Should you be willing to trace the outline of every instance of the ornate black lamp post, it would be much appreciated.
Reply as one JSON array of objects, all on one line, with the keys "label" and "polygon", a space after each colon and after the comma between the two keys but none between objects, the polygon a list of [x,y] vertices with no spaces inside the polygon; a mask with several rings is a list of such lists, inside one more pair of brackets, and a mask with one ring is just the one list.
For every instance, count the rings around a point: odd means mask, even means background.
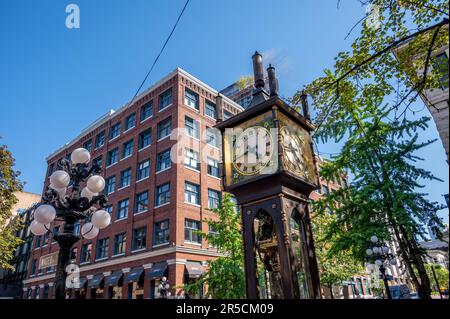
[{"label": "ornate black lamp post", "polygon": [[[66,268],[70,261],[71,247],[81,238],[75,234],[75,223],[81,221],[85,222],[81,230],[81,235],[87,239],[91,239],[97,236],[100,229],[107,227],[110,223],[110,216],[108,212],[102,209],[107,202],[107,196],[98,194],[105,188],[105,181],[101,175],[101,168],[94,162],[89,169],[90,154],[85,148],[78,148],[71,153],[71,160],[63,159],[58,162],[58,169],[50,177],[50,184],[42,198],[41,202],[34,212],[34,219],[31,225],[32,234],[39,236],[45,234],[49,229],[52,222],[64,222],[63,230],[53,237],[59,244],[59,252],[56,272],[55,287],[55,299],[66,299],[66,281],[67,275]],[[86,181],[87,186],[80,190],[80,183]],[[68,187],[72,187],[70,193],[66,192]]]},{"label": "ornate black lamp post", "polygon": [[169,283],[166,277],[162,277],[161,282],[158,286],[160,297],[160,299],[168,299],[166,298],[170,296],[170,290],[169,292],[170,287]]},{"label": "ornate black lamp post", "polygon": [[391,265],[396,265],[397,262],[394,255],[390,251],[389,247],[383,243],[374,235],[371,238],[372,245],[366,251],[367,256],[366,258],[369,263],[368,268],[371,270],[375,270],[377,266],[381,274],[384,283],[386,294],[388,299],[392,299],[392,296],[390,290],[386,273],[386,266]]}]

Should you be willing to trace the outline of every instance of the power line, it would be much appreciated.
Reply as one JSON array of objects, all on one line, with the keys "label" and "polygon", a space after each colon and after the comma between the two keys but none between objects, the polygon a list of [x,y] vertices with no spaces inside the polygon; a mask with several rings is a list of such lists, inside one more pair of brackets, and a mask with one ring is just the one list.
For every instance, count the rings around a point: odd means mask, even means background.
[{"label": "power line", "polygon": [[161,49],[153,62],[150,69],[147,73],[145,77],[131,100],[127,105],[131,105],[134,101],[137,96],[145,83],[151,73],[169,41],[173,34],[185,10],[190,1],[191,0],[187,0],[184,5],[170,33],[166,39]]}]

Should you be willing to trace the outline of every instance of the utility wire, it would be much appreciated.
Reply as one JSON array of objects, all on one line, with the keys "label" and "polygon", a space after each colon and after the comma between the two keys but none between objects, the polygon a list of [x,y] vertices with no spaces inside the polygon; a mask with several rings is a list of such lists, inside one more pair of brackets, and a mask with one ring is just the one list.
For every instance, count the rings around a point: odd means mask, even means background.
[{"label": "utility wire", "polygon": [[155,66],[160,57],[169,41],[173,34],[185,10],[190,1],[191,0],[187,0],[184,5],[170,33],[164,43],[161,49],[153,62],[150,69],[147,73],[145,77],[131,100],[128,104],[128,106],[132,104],[142,88],[148,78]]}]

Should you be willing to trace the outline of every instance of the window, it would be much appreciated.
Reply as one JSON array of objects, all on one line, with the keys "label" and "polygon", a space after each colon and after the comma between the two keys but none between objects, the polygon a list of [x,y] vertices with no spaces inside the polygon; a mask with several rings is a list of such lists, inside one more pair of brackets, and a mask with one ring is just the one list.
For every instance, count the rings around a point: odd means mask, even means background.
[{"label": "window", "polygon": [[48,176],[51,176],[54,170],[54,163],[52,163],[49,165],[48,172]]},{"label": "window", "polygon": [[137,181],[141,180],[145,178],[149,177],[150,171],[150,160],[145,160],[147,161],[140,162],[138,165],[137,174],[137,178],[136,176]]},{"label": "window", "polygon": [[92,141],[91,139],[89,140],[85,142],[84,142],[82,147],[89,151],[90,153],[92,150]]},{"label": "window", "polygon": [[120,177],[120,182],[119,187],[122,188],[129,186],[130,186],[131,182],[131,168],[129,168],[121,172]]},{"label": "window", "polygon": [[[71,249],[70,258],[73,262],[76,262],[77,257],[78,253],[78,251],[77,247],[75,247]],[[52,268],[51,266],[50,268]]]},{"label": "window", "polygon": [[81,248],[81,252],[80,261],[81,263],[86,262],[90,262],[91,260],[92,248],[92,244],[90,243],[86,243],[88,244],[83,244]]},{"label": "window", "polygon": [[186,88],[185,91],[185,97],[184,101],[185,105],[186,105],[195,109],[199,110],[199,95],[191,90]]},{"label": "window", "polygon": [[193,220],[187,219],[185,219],[185,241],[197,243],[201,243],[201,236],[198,232],[201,230],[200,223],[201,222]]},{"label": "window", "polygon": [[139,150],[144,148],[150,145],[151,143],[151,129],[149,129],[139,134],[138,145]]},{"label": "window", "polygon": [[36,239],[35,248],[39,248],[41,244],[41,236],[37,236]]},{"label": "window", "polygon": [[186,116],[185,119],[185,128],[186,134],[195,138],[199,139],[200,132],[199,127],[199,122],[191,118]]},{"label": "window", "polygon": [[212,189],[208,189],[208,208],[213,209],[218,208],[220,204],[220,196],[221,198],[220,192]]},{"label": "window", "polygon": [[55,226],[53,230],[53,236],[58,236],[59,234],[60,226]]},{"label": "window", "polygon": [[134,127],[135,127],[136,121],[136,115],[137,114],[133,113],[126,117],[125,122],[125,131],[126,131]]},{"label": "window", "polygon": [[189,182],[185,182],[185,202],[198,205],[200,204],[200,189],[199,185],[194,184]]},{"label": "window", "polygon": [[166,183],[159,186],[157,186],[156,191],[155,202],[155,206],[159,206],[170,202],[170,183]]},{"label": "window", "polygon": [[133,153],[133,144],[134,146],[133,140],[129,140],[131,141],[126,142],[123,144],[122,153],[122,159],[131,156]]},{"label": "window", "polygon": [[115,234],[114,243],[114,255],[124,254],[126,249],[126,233],[121,233],[116,235]]},{"label": "window", "polygon": [[329,193],[329,189],[326,185],[322,185],[322,193],[324,194],[328,194]]},{"label": "window", "polygon": [[158,245],[166,243],[169,241],[169,220],[163,220],[165,221],[156,222],[154,226],[154,245]]},{"label": "window", "polygon": [[[209,224],[208,227],[208,235],[211,237],[217,237],[218,233],[217,229],[216,228],[213,224]],[[211,246],[212,244],[210,243],[209,245]]]},{"label": "window", "polygon": [[43,242],[44,247],[46,245],[48,245],[49,241],[49,234],[47,231],[44,235]]},{"label": "window", "polygon": [[81,226],[79,222],[76,222],[74,225],[74,233],[75,235],[79,235],[80,233]]},{"label": "window", "polygon": [[162,152],[157,155],[157,165],[156,169],[157,171],[161,171],[167,169],[171,167],[170,150],[170,149],[167,150]]},{"label": "window", "polygon": [[106,184],[105,191],[106,195],[107,195],[114,192],[115,190],[116,180],[116,176],[112,176],[106,179]]},{"label": "window", "polygon": [[141,227],[143,228],[134,229],[133,232],[133,238],[132,249],[133,251],[141,249],[145,249],[146,245],[146,237],[147,231],[146,227]]},{"label": "window", "polygon": [[185,148],[185,166],[188,167],[198,170],[200,170],[199,153],[190,149]]},{"label": "window", "polygon": [[109,205],[105,207],[104,210],[106,211],[111,215],[113,210],[113,206],[111,205]]},{"label": "window", "polygon": [[120,123],[116,123],[118,124],[113,125],[110,129],[109,139],[111,140],[119,136],[120,135],[120,131],[121,127]]},{"label": "window", "polygon": [[159,123],[158,122],[157,131],[158,132],[157,134],[158,140],[162,139],[165,137],[169,136],[171,132],[171,117],[169,117]]},{"label": "window", "polygon": [[119,201],[118,205],[118,209],[116,219],[118,220],[126,218],[128,215],[129,203],[129,199],[124,199],[126,200]]},{"label": "window", "polygon": [[102,166],[102,156],[100,156],[96,157],[93,161],[93,165],[96,165],[101,168]]},{"label": "window", "polygon": [[118,162],[118,156],[119,152],[117,146],[116,148],[112,150],[107,153],[107,161],[106,165],[107,167],[112,165]]},{"label": "window", "polygon": [[136,213],[147,211],[148,207],[148,192],[146,191],[136,195],[135,210]]},{"label": "window", "polygon": [[448,87],[449,85],[449,74],[448,57],[445,51],[442,53],[437,55],[434,60],[434,67],[439,71],[441,76],[440,80],[441,88],[444,89]]},{"label": "window", "polygon": [[216,105],[212,102],[208,100],[205,100],[205,114],[210,117],[216,119],[217,119],[217,114]]},{"label": "window", "polygon": [[233,115],[233,114],[225,110],[224,110],[223,114],[224,120],[231,118]]},{"label": "window", "polygon": [[37,267],[37,259],[33,259],[31,264],[31,268],[30,272],[32,276],[33,275],[36,273]]},{"label": "window", "polygon": [[207,174],[215,177],[220,177],[220,170],[219,161],[216,160],[208,157],[207,160]]},{"label": "window", "polygon": [[40,289],[40,287],[38,286],[35,287],[34,295],[34,299],[39,299]]},{"label": "window", "polygon": [[158,110],[160,111],[165,108],[170,106],[172,103],[172,87],[161,94],[159,96],[159,101]]},{"label": "window", "polygon": [[95,142],[95,147],[96,149],[102,147],[105,143],[105,131],[103,131],[96,135]]},{"label": "window", "polygon": [[141,114],[140,118],[142,122],[143,121],[148,118],[150,118],[153,114],[153,100],[149,102],[141,107]]},{"label": "window", "polygon": [[97,244],[97,248],[96,259],[99,259],[108,257],[108,238],[103,238],[105,239],[99,239]]},{"label": "window", "polygon": [[216,130],[216,129],[211,128],[207,128],[206,131],[206,143],[210,145],[215,147],[219,147],[219,143],[218,134]]}]

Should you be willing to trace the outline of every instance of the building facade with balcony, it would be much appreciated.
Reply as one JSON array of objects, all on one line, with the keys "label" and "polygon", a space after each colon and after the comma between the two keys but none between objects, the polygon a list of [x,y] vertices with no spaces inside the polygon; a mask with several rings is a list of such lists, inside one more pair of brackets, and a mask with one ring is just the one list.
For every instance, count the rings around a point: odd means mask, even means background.
[{"label": "building facade with balcony", "polygon": [[[170,285],[179,287],[196,279],[204,272],[210,260],[220,256],[218,252],[199,236],[198,231],[208,232],[208,225],[203,220],[214,217],[208,208],[214,208],[221,200],[220,139],[213,126],[224,117],[225,113],[233,115],[242,111],[242,107],[182,69],[178,68],[138,96],[131,105],[126,105],[115,111],[111,111],[96,121],[73,140],[47,157],[48,168],[44,188],[49,185],[49,177],[57,167],[57,160],[68,157],[75,148],[83,147],[91,151],[91,159],[101,165],[106,184],[104,192],[108,197],[108,210],[111,214],[111,224],[92,240],[81,239],[73,248],[72,257],[75,264],[79,266],[80,287],[68,290],[71,298],[159,298],[158,285],[163,276],[167,277]],[[53,282],[55,278],[55,267],[47,263],[58,253],[58,246],[51,236],[59,232],[61,225],[55,224],[46,235],[34,238],[29,263],[27,277],[24,281],[24,298],[51,298],[53,294]],[[179,296],[184,293],[181,288],[171,289],[172,295]]]}]

